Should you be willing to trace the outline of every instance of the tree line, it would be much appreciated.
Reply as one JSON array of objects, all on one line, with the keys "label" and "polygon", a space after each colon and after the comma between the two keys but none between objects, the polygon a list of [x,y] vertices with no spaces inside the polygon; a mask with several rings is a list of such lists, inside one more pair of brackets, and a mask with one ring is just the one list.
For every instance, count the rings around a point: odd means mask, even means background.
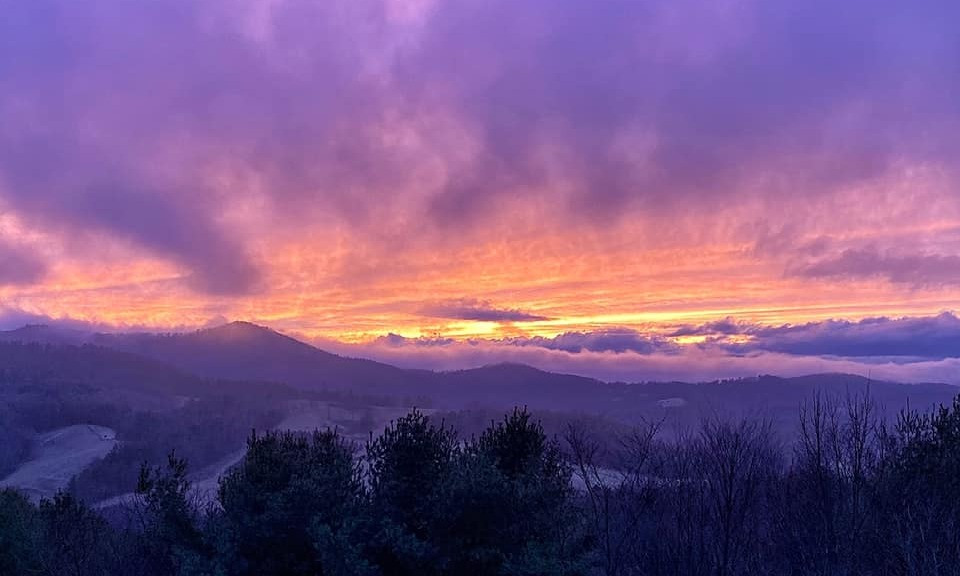
[{"label": "tree line", "polygon": [[705,419],[698,428],[664,441],[658,421],[638,426],[612,442],[576,425],[552,439],[526,410],[517,409],[471,438],[459,438],[451,429],[415,410],[357,449],[336,431],[252,433],[245,458],[222,478],[213,501],[199,501],[189,487],[186,461],[171,453],[165,466],[142,466],[136,485],[136,500],[122,513],[100,514],[66,492],[34,506],[14,491],[0,492],[0,574],[74,575],[444,575],[782,575],[960,574],[960,399],[931,413],[902,412],[896,422],[885,422],[867,394],[839,399],[817,394],[800,408],[797,439],[785,449],[764,419]]}]

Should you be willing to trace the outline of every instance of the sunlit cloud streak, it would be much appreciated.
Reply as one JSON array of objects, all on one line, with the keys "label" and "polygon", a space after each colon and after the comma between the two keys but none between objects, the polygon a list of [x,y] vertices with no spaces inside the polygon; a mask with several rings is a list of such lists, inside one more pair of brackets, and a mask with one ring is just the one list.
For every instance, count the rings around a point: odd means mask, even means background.
[{"label": "sunlit cloud streak", "polygon": [[486,302],[480,302],[472,300],[435,304],[424,307],[419,312],[425,316],[458,320],[470,320],[482,322],[522,322],[545,321],[550,319],[547,317],[519,310],[498,308]]}]

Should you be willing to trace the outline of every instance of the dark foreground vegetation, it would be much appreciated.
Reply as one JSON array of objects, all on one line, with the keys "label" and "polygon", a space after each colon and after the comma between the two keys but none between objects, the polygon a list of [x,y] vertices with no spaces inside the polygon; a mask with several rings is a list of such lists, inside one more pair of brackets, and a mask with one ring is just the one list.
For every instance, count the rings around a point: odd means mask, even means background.
[{"label": "dark foreground vegetation", "polygon": [[[215,501],[203,503],[190,492],[185,460],[171,454],[165,467],[144,466],[136,483],[136,500],[120,510],[94,511],[66,492],[35,506],[14,491],[0,492],[0,574],[45,575],[465,575],[586,575],[891,574],[914,575],[960,574],[960,400],[929,415],[904,412],[894,424],[885,425],[866,396],[836,401],[818,395],[801,408],[798,441],[788,449],[777,444],[764,420],[705,421],[699,429],[668,442],[659,440],[657,423],[641,426],[620,437],[613,455],[608,441],[576,427],[552,440],[526,411],[517,410],[471,439],[458,438],[450,429],[416,411],[395,422],[358,452],[336,432],[251,434],[246,457],[222,478]],[[619,461],[616,471],[597,463]]]}]

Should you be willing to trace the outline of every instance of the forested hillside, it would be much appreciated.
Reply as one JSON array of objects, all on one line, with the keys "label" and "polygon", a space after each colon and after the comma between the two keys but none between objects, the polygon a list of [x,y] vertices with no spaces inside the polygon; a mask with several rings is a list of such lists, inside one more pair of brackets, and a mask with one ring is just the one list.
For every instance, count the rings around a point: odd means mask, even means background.
[{"label": "forested hillside", "polygon": [[571,425],[561,437],[550,437],[528,412],[517,409],[470,439],[460,438],[443,423],[415,411],[396,421],[359,451],[334,431],[252,434],[245,458],[221,479],[215,505],[201,507],[192,499],[185,460],[171,453],[164,466],[143,466],[135,484],[137,498],[105,519],[72,494],[62,493],[35,506],[13,491],[0,492],[0,573],[59,575],[378,575],[541,575],[960,574],[960,401],[929,415],[905,411],[892,428],[877,420],[876,406],[867,395],[837,399],[817,395],[801,406],[798,446],[787,455],[775,444],[765,420],[706,421],[680,441],[663,441],[654,422],[619,435],[618,456],[627,466],[616,472],[597,465],[603,449],[592,431]]}]

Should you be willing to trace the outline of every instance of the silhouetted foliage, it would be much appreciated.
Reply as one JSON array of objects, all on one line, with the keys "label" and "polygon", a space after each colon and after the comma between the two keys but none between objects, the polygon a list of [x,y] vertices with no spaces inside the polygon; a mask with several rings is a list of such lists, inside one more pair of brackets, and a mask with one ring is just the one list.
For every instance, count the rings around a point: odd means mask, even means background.
[{"label": "silhouetted foliage", "polygon": [[196,508],[190,499],[190,484],[187,478],[187,461],[171,452],[168,456],[166,467],[142,465],[136,488],[136,510],[143,533],[142,553],[149,559],[149,564],[163,574],[192,573],[198,571],[209,554],[206,544],[198,526],[200,520]]},{"label": "silhouetted foliage", "polygon": [[576,560],[584,545],[580,532],[579,519],[570,507],[574,494],[570,485],[571,469],[563,456],[557,441],[546,438],[541,423],[534,421],[526,409],[515,409],[512,413],[486,430],[477,441],[475,449],[483,458],[492,463],[503,478],[502,487],[504,498],[502,504],[503,528],[500,532],[501,550],[506,554],[505,573],[514,574],[544,573],[559,574],[577,573],[581,569]]},{"label": "silhouetted foliage", "polygon": [[924,574],[960,574],[960,397],[950,407],[941,407],[932,414],[903,413],[894,433],[882,439],[891,455],[886,458],[877,474],[873,504],[884,520],[874,525],[876,544],[885,548],[884,561],[878,568],[889,574],[919,575]]},{"label": "silhouetted foliage", "polygon": [[104,458],[87,468],[75,478],[70,487],[72,492],[92,502],[98,501],[127,492],[137,482],[141,464],[146,462],[154,466],[165,464],[167,452],[174,450],[197,468],[214,463],[241,447],[250,428],[271,426],[280,420],[279,412],[268,403],[264,406],[230,398],[212,398],[189,402],[177,409],[159,413],[147,412],[134,412],[124,415],[112,423],[122,441]]},{"label": "silhouetted foliage", "polygon": [[40,564],[36,545],[38,522],[37,511],[24,496],[11,489],[0,490],[0,574],[8,575],[36,573],[39,569]]},{"label": "silhouetted foliage", "polygon": [[223,510],[216,519],[219,565],[226,573],[242,575],[326,574],[323,561],[329,557],[332,564],[339,553],[350,555],[350,550],[341,550],[360,505],[361,487],[359,472],[351,447],[334,431],[303,434],[268,432],[262,435],[252,434],[248,442],[248,451],[242,462],[221,480],[218,499]]},{"label": "silhouetted foliage", "polygon": [[41,573],[51,575],[75,576],[102,575],[110,574],[111,565],[108,548],[109,528],[102,518],[68,493],[60,492],[52,500],[41,500],[39,507],[39,554]]},{"label": "silhouetted foliage", "polygon": [[704,420],[698,428],[665,440],[659,437],[660,423],[641,425],[612,442],[597,430],[570,426],[562,446],[525,410],[518,409],[464,441],[449,428],[416,410],[392,423],[359,454],[336,432],[251,434],[246,457],[222,478],[216,502],[204,508],[192,499],[185,461],[171,454],[165,466],[143,466],[136,488],[136,524],[111,526],[73,496],[62,493],[35,506],[11,490],[0,492],[0,574],[39,574],[160,576],[187,575],[461,576],[546,575],[872,575],[960,574],[960,399],[930,415],[904,411],[893,426],[882,421],[867,392],[840,399],[817,394],[800,408],[797,440],[785,450],[764,419]]},{"label": "silhouetted foliage", "polygon": [[459,448],[454,433],[442,425],[436,426],[421,412],[415,410],[408,415],[390,424],[381,435],[368,442],[366,449],[368,472],[370,515],[370,547],[374,561],[386,575],[417,574],[440,574],[444,561],[438,540],[443,531],[441,505]]}]

